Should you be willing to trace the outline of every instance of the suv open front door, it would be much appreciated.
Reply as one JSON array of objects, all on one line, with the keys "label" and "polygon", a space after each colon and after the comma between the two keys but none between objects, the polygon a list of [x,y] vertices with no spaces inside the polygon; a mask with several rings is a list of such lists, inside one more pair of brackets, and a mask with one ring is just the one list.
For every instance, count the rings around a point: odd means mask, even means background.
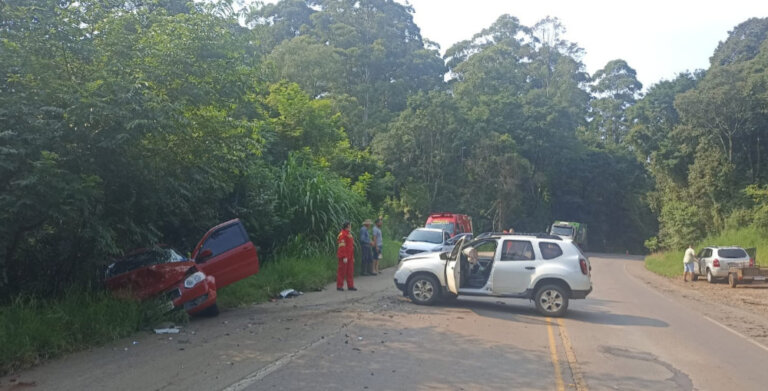
[{"label": "suv open front door", "polygon": [[451,293],[458,294],[461,280],[461,269],[460,265],[461,255],[461,251],[465,242],[465,238],[461,238],[454,247],[446,263],[445,272],[445,277],[447,288]]},{"label": "suv open front door", "polygon": [[254,245],[249,239],[248,235],[239,219],[234,219],[219,225],[209,230],[198,244],[192,254],[198,268],[206,274],[214,277],[216,281],[216,287],[220,288],[257,273],[259,269],[258,255]]}]

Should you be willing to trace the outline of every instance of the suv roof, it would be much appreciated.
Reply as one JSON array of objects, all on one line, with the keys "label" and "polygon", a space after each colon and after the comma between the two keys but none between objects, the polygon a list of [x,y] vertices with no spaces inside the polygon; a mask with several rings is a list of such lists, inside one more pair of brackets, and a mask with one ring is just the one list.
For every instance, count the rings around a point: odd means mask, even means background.
[{"label": "suv roof", "polygon": [[563,239],[557,235],[553,235],[545,233],[508,233],[492,232],[478,235],[478,239],[482,235],[488,234],[481,237],[483,238],[520,237],[528,238],[533,237],[540,239],[548,239],[562,241]]}]

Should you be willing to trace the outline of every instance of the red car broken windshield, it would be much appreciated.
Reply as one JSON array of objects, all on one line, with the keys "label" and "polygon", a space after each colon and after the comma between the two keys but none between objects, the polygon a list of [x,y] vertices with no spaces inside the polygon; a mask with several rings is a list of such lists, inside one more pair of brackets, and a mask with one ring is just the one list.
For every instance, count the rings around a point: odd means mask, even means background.
[{"label": "red car broken windshield", "polygon": [[149,249],[137,251],[109,265],[105,273],[105,278],[109,278],[144,267],[158,264],[187,261],[187,259],[171,248],[158,247],[154,247]]}]

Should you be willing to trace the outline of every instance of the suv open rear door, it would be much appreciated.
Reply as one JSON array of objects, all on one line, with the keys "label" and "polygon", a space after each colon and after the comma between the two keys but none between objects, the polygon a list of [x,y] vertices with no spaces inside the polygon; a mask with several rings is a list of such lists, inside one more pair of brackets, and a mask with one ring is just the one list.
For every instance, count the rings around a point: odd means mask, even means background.
[{"label": "suv open rear door", "polygon": [[259,269],[259,264],[257,251],[254,245],[249,239],[247,232],[238,218],[221,224],[211,229],[205,234],[192,253],[192,257],[197,264],[198,269],[215,278],[217,289],[257,273]]}]

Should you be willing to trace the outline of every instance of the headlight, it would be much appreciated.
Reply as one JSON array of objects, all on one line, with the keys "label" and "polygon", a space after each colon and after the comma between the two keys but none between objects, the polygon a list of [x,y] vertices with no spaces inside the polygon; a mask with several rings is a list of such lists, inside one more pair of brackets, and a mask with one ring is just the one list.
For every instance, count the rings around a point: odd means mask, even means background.
[{"label": "headlight", "polygon": [[184,287],[188,289],[190,289],[205,279],[205,274],[201,272],[198,271],[186,278],[184,282]]}]

